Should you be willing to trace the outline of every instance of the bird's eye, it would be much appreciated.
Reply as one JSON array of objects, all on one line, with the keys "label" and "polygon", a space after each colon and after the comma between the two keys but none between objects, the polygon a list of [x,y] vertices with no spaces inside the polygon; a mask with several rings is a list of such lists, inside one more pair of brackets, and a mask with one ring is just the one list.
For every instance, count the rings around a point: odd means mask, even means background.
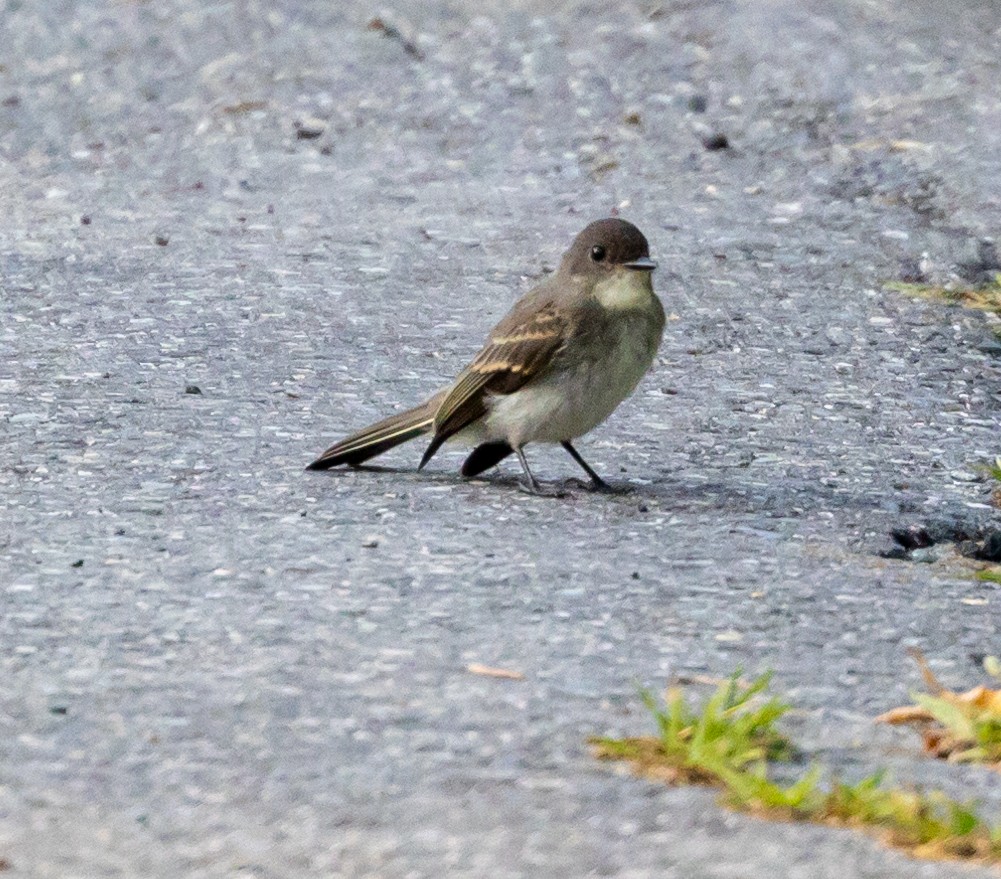
[{"label": "bird's eye", "polygon": [[596,245],[591,248],[590,254],[593,261],[598,262],[604,260],[606,253],[605,248],[601,245]]}]

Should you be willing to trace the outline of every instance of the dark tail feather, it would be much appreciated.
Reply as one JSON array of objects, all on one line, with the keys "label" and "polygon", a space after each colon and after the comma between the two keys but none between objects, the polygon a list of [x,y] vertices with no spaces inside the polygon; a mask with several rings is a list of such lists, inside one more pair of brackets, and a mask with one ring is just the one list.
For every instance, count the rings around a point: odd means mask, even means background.
[{"label": "dark tail feather", "polygon": [[369,426],[332,446],[308,466],[308,470],[322,470],[344,464],[356,466],[407,441],[432,430],[435,412],[440,404],[439,395],[418,407],[390,417]]},{"label": "dark tail feather", "polygon": [[418,470],[422,470],[441,446],[447,440],[447,435],[443,434],[436,434],[425,451],[418,466]]},{"label": "dark tail feather", "polygon": [[503,441],[496,441],[482,444],[475,448],[471,454],[467,457],[461,468],[461,475],[465,477],[474,477],[497,464],[506,457],[513,453],[513,448],[507,443]]}]

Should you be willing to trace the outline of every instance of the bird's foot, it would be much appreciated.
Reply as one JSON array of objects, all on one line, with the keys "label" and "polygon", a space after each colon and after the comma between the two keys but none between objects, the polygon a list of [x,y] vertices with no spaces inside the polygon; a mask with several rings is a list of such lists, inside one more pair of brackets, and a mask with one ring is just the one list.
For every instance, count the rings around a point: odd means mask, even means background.
[{"label": "bird's foot", "polygon": [[538,497],[560,499],[565,499],[570,495],[565,490],[541,486],[535,479],[531,483],[519,481],[518,486],[519,490],[527,494]]}]

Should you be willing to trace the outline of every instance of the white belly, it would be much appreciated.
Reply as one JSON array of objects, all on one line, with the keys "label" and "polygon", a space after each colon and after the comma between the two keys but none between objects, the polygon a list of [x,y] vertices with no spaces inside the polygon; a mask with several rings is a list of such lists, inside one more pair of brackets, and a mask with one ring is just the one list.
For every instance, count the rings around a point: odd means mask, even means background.
[{"label": "white belly", "polygon": [[645,320],[638,326],[630,321],[621,330],[601,357],[592,357],[574,366],[548,372],[512,394],[495,396],[491,399],[489,412],[479,424],[479,435],[484,440],[504,440],[514,447],[533,442],[563,442],[582,436],[604,421],[634,389],[651,365],[660,340],[660,328]]}]

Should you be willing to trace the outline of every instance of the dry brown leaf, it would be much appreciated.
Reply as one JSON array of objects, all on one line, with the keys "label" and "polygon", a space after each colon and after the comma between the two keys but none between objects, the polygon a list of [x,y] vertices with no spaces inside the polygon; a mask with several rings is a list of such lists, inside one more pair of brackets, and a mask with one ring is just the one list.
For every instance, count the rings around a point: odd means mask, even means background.
[{"label": "dry brown leaf", "polygon": [[941,695],[947,691],[945,687],[940,683],[932,671],[925,658],[923,652],[916,648],[909,648],[908,653],[917,663],[926,686],[933,695]]},{"label": "dry brown leaf", "polygon": [[472,663],[466,666],[466,671],[473,674],[503,679],[516,680],[524,680],[524,674],[518,671],[484,665],[477,663]]},{"label": "dry brown leaf", "polygon": [[913,649],[908,652],[918,663],[925,683],[929,690],[936,696],[960,707],[971,706],[983,711],[997,714],[1001,717],[1001,691],[989,689],[981,685],[961,693],[949,690],[942,685],[931,670],[921,651]]},{"label": "dry brown leaf", "polygon": [[956,704],[973,706],[981,711],[992,714],[996,714],[1001,718],[1001,691],[989,689],[981,685],[963,693],[953,694],[944,697],[952,696]]},{"label": "dry brown leaf", "polygon": [[969,742],[955,737],[941,728],[926,728],[922,733],[923,745],[926,752],[940,759],[948,759],[953,753],[965,751],[969,746]]},{"label": "dry brown leaf", "polygon": [[[912,724],[919,725],[925,752],[942,759],[965,760],[977,744],[971,737],[962,735],[940,723],[933,712],[922,706],[909,705],[894,708],[877,717],[875,722],[893,725]],[[996,718],[1001,719],[1001,690],[993,690],[981,685],[964,692],[955,692],[944,687],[932,671],[922,653],[915,648],[908,652],[918,663],[925,686],[933,697],[941,702],[950,704],[973,724]]]},{"label": "dry brown leaf", "polygon": [[930,145],[926,143],[914,140],[903,139],[891,140],[889,144],[891,152],[900,152],[918,150],[922,150],[927,151],[931,149]]},{"label": "dry brown leaf", "polygon": [[875,723],[883,723],[893,725],[921,722],[930,722],[934,720],[933,715],[925,709],[919,706],[902,706],[890,710],[882,714],[875,718]]}]

